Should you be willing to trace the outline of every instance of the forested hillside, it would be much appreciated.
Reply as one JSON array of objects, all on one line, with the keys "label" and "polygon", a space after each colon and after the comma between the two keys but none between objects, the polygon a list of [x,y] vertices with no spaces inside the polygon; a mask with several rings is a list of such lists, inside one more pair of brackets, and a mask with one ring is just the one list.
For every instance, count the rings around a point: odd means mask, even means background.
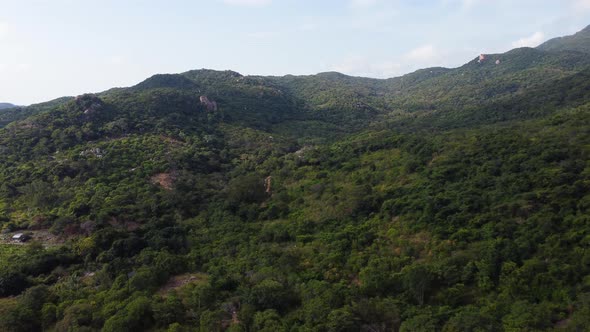
[{"label": "forested hillside", "polygon": [[[0,331],[544,331],[549,330],[586,331],[590,326],[590,90],[589,29],[579,33],[535,49],[523,48],[479,58],[455,69],[431,68],[388,80],[352,77],[337,73],[280,77],[246,76],[230,71],[197,70],[179,74],[157,74],[132,87],[59,99],[46,103],[0,111]],[[33,238],[23,245],[16,234]]]}]

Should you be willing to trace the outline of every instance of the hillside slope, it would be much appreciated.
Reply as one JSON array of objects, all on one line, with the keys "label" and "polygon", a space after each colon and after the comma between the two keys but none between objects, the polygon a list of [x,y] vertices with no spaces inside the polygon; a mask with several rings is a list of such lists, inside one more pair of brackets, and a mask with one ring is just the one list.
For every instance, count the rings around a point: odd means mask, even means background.
[{"label": "hillside slope", "polygon": [[[525,48],[485,56],[453,69],[431,68],[388,80],[352,77],[337,73],[279,77],[245,76],[232,71],[196,70],[178,74],[157,74],[134,86],[6,110],[0,118],[0,218],[0,331],[193,331],[541,331],[557,329],[580,331],[590,326],[590,62],[583,53],[558,47],[549,51]],[[10,238],[20,232],[34,239],[23,247]]]},{"label": "hillside slope", "polygon": [[543,51],[561,51],[565,50],[576,51],[584,53],[590,53],[590,25],[582,30],[573,35],[569,36],[559,37],[552,39],[544,43],[536,48]]},{"label": "hillside slope", "polygon": [[0,110],[4,109],[11,108],[15,107],[15,105],[8,103],[0,103]]}]

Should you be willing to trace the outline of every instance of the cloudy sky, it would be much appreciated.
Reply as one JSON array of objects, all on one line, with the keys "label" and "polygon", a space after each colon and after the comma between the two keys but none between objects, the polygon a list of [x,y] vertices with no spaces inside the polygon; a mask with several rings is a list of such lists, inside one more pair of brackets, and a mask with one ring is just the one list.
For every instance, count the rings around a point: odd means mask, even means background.
[{"label": "cloudy sky", "polygon": [[111,87],[132,85],[155,73],[171,73],[201,68],[230,69],[246,74],[278,75],[291,74],[311,74],[326,71],[339,71],[351,75],[383,78],[396,76],[429,66],[458,66],[474,58],[480,53],[503,52],[515,47],[534,46],[556,36],[571,34],[590,24],[590,0],[158,0],[0,0],[0,101],[27,104],[49,100],[60,96],[102,91]]}]

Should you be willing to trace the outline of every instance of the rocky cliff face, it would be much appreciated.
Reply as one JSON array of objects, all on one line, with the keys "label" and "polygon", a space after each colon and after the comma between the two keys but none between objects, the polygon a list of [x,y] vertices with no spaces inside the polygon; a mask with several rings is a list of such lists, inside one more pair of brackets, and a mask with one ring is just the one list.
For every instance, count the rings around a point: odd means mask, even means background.
[{"label": "rocky cliff face", "polygon": [[200,96],[200,100],[201,104],[205,106],[208,112],[209,111],[217,111],[217,104],[215,101],[211,100],[206,96]]},{"label": "rocky cliff face", "polygon": [[104,104],[102,100],[96,96],[91,94],[81,95],[76,97],[75,102],[77,106],[82,110],[85,115],[90,115],[98,111],[102,108]]}]

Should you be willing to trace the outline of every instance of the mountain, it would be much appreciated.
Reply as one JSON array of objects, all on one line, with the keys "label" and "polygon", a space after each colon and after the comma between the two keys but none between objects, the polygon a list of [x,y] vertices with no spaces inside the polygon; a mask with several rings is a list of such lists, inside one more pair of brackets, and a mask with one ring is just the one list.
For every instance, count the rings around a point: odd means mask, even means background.
[{"label": "mountain", "polygon": [[30,116],[46,111],[49,111],[53,109],[57,106],[73,98],[67,97],[62,97],[54,100],[42,103],[30,105],[30,106],[13,106],[9,108],[4,109],[0,114],[0,128],[4,127],[10,123],[20,120],[23,120]]},{"label": "mountain", "polygon": [[15,105],[8,103],[0,103],[0,110],[10,108],[16,107]]},{"label": "mountain", "polygon": [[[585,54],[564,46],[549,50],[524,48],[478,57],[458,68],[427,68],[391,80],[353,77],[333,72],[302,76],[245,76],[233,71],[194,70],[183,73],[153,75],[137,85],[4,110],[0,117],[0,330],[177,331],[503,331],[586,330],[590,323],[590,167],[590,61]],[[32,237],[28,245],[15,244],[23,238]]]},{"label": "mountain", "polygon": [[571,36],[559,37],[550,40],[544,43],[537,47],[537,49],[544,51],[550,52],[555,51],[561,51],[565,50],[576,51],[586,53],[590,53],[590,25],[582,30]]}]

